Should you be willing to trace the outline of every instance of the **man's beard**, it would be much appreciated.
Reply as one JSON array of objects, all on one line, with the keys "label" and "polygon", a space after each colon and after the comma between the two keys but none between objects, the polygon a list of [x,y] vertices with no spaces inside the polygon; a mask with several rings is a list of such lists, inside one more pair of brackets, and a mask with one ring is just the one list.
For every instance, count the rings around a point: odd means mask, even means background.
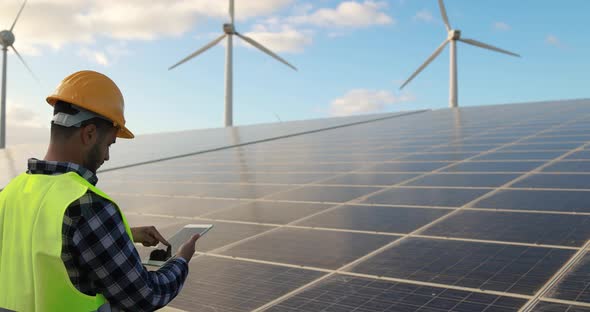
[{"label": "man's beard", "polygon": [[100,159],[100,144],[97,142],[91,149],[88,154],[84,162],[86,162],[82,165],[87,169],[95,173],[102,163],[102,159]]}]

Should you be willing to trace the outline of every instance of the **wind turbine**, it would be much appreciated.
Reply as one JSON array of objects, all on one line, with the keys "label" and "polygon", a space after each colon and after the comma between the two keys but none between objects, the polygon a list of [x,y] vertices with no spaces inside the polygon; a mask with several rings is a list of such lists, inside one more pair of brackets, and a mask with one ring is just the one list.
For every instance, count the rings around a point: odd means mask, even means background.
[{"label": "wind turbine", "polygon": [[182,64],[204,52],[217,44],[227,37],[225,77],[226,78],[225,87],[225,118],[224,123],[227,128],[233,125],[233,36],[235,35],[258,49],[297,71],[297,68],[290,64],[285,60],[274,53],[270,50],[254,40],[236,31],[234,25],[234,0],[229,0],[229,7],[230,23],[223,24],[223,34],[211,42],[188,56],[169,68],[170,70]]},{"label": "wind turbine", "polygon": [[25,0],[22,5],[12,25],[9,30],[4,30],[0,32],[0,45],[2,45],[3,60],[2,75],[1,107],[0,110],[0,149],[5,148],[6,142],[6,94],[7,72],[7,50],[9,46],[12,49],[24,65],[35,79],[38,80],[14,46],[15,38],[13,30],[28,0]]},{"label": "wind turbine", "polygon": [[471,39],[461,38],[461,31],[456,29],[452,29],[449,22],[443,0],[438,0],[442,18],[445,24],[448,33],[448,37],[422,65],[411,75],[409,79],[404,82],[400,88],[401,89],[405,87],[410,82],[441,53],[444,47],[449,43],[451,44],[450,49],[450,79],[449,106],[452,108],[457,107],[458,103],[457,76],[457,63],[456,42],[459,41],[478,47],[506,54],[517,57],[521,57],[518,54],[492,46],[488,44]]}]

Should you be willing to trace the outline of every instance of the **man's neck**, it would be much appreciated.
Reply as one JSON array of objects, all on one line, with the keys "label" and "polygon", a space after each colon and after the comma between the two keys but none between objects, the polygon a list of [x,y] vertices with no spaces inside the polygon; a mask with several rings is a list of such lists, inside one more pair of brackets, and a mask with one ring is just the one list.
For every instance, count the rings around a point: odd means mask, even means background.
[{"label": "man's neck", "polygon": [[46,154],[43,160],[50,161],[69,162],[81,165],[83,164],[83,159],[80,153],[75,153],[71,148],[66,145],[50,143]]}]

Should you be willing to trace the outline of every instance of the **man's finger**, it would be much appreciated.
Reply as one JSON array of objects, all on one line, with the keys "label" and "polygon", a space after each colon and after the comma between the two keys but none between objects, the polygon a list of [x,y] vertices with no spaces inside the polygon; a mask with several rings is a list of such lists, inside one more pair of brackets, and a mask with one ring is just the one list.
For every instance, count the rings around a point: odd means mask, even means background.
[{"label": "man's finger", "polygon": [[194,234],[191,238],[191,240],[193,244],[197,242],[196,241],[200,238],[200,234]]},{"label": "man's finger", "polygon": [[162,243],[167,246],[171,246],[171,245],[158,231],[154,228],[153,227],[152,235],[156,240]]}]

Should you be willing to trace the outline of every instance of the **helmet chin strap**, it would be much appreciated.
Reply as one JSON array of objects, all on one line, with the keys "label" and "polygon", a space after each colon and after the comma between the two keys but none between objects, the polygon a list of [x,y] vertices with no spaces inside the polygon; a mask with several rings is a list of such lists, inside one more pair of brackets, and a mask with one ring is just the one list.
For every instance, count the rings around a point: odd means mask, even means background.
[{"label": "helmet chin strap", "polygon": [[52,121],[55,124],[66,127],[80,127],[82,122],[94,118],[100,118],[106,120],[110,122],[109,120],[101,116],[87,110],[77,107],[75,108],[80,111],[73,115],[68,114],[63,112],[58,113],[53,116]]}]

